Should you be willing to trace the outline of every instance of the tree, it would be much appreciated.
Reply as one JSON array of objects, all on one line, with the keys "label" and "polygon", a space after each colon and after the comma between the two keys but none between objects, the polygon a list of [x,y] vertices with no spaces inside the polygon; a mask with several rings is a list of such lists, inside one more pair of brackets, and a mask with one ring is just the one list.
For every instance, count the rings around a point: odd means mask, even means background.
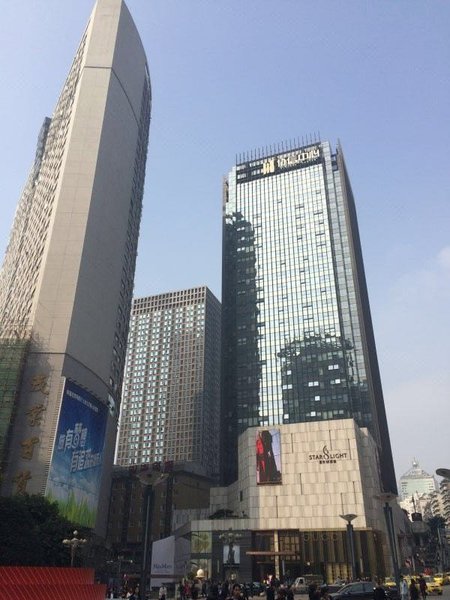
[{"label": "tree", "polygon": [[437,515],[430,518],[426,521],[427,525],[429,526],[431,535],[436,538],[438,537],[438,529],[445,527],[446,522],[444,517],[440,516],[441,515]]},{"label": "tree", "polygon": [[19,495],[9,498],[0,497],[0,564],[4,565],[29,566],[67,566],[70,562],[70,553],[62,544],[63,538],[72,537],[72,532],[75,526],[59,514],[58,505],[39,495]]}]

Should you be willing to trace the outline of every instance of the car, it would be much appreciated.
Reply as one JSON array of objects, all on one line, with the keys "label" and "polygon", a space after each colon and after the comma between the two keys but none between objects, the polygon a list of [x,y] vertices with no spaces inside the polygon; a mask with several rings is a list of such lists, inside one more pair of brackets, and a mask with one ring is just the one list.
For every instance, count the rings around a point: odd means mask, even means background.
[{"label": "car", "polygon": [[394,578],[392,577],[386,577],[383,584],[383,587],[389,588],[393,588],[396,587],[396,582]]},{"label": "car", "polygon": [[303,576],[297,577],[292,585],[292,589],[295,594],[307,594],[310,584],[316,583],[320,587],[323,582],[323,576],[320,574],[308,574]]},{"label": "car", "polygon": [[297,577],[292,585],[292,589],[295,594],[306,594],[308,590],[308,585],[304,577]]},{"label": "car", "polygon": [[[374,597],[374,592],[376,585],[374,582],[353,582],[342,587],[338,592],[330,594],[331,600],[372,600]],[[392,588],[386,587],[385,590],[387,598],[392,600],[397,597],[397,592],[396,588]]]},{"label": "car", "polygon": [[261,594],[265,592],[265,586],[259,582],[252,582],[248,583],[244,583],[243,586],[244,590],[249,597],[262,595]]},{"label": "car", "polygon": [[441,585],[434,580],[433,577],[426,575],[424,577],[427,587],[427,593],[430,595],[442,595],[443,591],[442,585]]}]

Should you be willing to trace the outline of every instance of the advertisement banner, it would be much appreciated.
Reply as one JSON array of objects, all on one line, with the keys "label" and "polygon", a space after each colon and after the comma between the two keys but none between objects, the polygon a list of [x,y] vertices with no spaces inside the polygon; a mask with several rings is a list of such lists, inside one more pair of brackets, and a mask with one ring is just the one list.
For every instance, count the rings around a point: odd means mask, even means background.
[{"label": "advertisement banner", "polygon": [[46,495],[49,499],[58,503],[61,513],[74,523],[89,527],[94,527],[100,488],[102,463],[108,408],[90,393],[69,380],[66,380],[63,395],[51,464],[46,489]]},{"label": "advertisement banner", "polygon": [[170,536],[153,542],[152,547],[152,553],[151,576],[154,577],[162,577],[166,581],[174,577],[175,545],[175,536]]},{"label": "advertisement banner", "polygon": [[279,429],[265,429],[257,432],[256,441],[256,470],[257,484],[282,484],[281,461],[281,438]]},{"label": "advertisement banner", "polygon": [[231,542],[223,546],[223,565],[240,565],[240,546]]}]

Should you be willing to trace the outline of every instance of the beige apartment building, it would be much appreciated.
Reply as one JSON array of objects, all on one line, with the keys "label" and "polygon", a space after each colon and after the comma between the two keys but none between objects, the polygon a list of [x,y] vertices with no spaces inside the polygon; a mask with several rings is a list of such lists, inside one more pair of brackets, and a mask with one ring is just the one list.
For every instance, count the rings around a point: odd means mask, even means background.
[{"label": "beige apartment building", "polygon": [[130,323],[116,463],[126,466],[157,462],[181,461],[199,466],[205,475],[212,478],[217,477],[219,465],[220,363],[220,330],[221,310],[220,303],[206,286],[134,299]]},{"label": "beige apartment building", "polygon": [[151,88],[145,52],[130,13],[122,0],[97,0],[51,119],[46,119],[40,135],[35,162],[18,206],[0,277],[0,333],[2,358],[0,410],[1,494],[28,493],[44,494],[58,501],[64,513],[75,522],[92,527],[100,534],[104,534],[123,372],[141,212],[151,106]]}]

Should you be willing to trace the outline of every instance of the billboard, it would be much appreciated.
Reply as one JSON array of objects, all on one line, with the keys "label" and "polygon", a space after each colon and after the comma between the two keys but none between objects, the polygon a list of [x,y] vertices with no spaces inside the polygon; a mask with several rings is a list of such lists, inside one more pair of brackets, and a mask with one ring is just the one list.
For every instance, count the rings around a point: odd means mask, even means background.
[{"label": "billboard", "polygon": [[157,586],[164,582],[168,582],[175,581],[176,577],[174,568],[175,558],[175,536],[170,536],[156,541],[152,543],[151,568],[151,586]]},{"label": "billboard", "polygon": [[280,430],[276,429],[266,429],[257,431],[256,442],[256,470],[257,484],[282,484],[281,463],[281,439]]},{"label": "billboard", "polygon": [[235,544],[234,542],[227,543],[229,544],[224,544],[223,549],[223,565],[240,565],[240,546]]},{"label": "billboard", "polygon": [[66,378],[50,469],[47,482],[46,495],[49,499],[58,503],[61,513],[74,523],[89,527],[94,527],[100,488],[102,464],[108,408],[93,395]]}]

